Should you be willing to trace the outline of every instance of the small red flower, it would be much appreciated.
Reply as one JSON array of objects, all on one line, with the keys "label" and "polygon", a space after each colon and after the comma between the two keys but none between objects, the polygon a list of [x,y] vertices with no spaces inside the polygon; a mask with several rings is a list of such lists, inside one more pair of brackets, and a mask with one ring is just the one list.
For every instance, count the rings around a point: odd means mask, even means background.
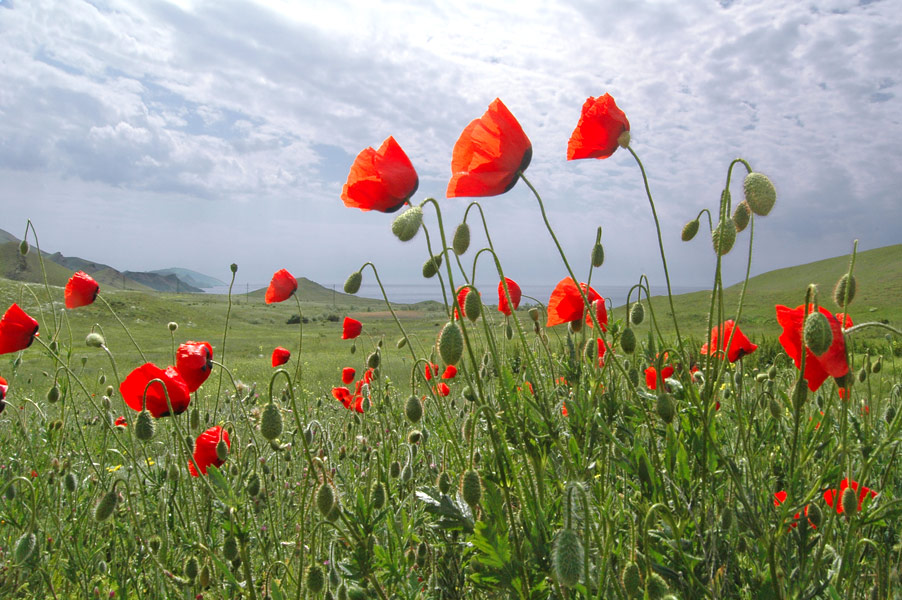
[{"label": "small red flower", "polygon": [[464,130],[454,146],[451,166],[452,176],[447,189],[447,197],[479,197],[500,195],[511,189],[516,183],[519,172],[525,171],[532,159],[532,145],[519,123],[502,102],[496,98],[482,117],[471,122]]},{"label": "small red flower", "polygon": [[5,398],[8,392],[8,383],[6,379],[0,376],[0,413],[2,413],[6,407]]},{"label": "small red flower", "polygon": [[39,327],[38,322],[22,310],[17,304],[13,303],[0,320],[0,354],[12,353],[29,347],[37,334]]},{"label": "small red flower", "polygon": [[297,291],[298,285],[296,278],[289,272],[285,269],[281,269],[274,274],[265,295],[265,303],[270,304],[284,301]]},{"label": "small red flower", "polygon": [[605,357],[608,346],[600,336],[597,340],[597,362],[598,368],[604,367],[605,363]]},{"label": "small red flower", "polygon": [[65,305],[67,309],[71,309],[92,304],[95,300],[99,291],[99,284],[89,275],[82,271],[77,271],[68,281],[64,291]]},{"label": "small red flower", "polygon": [[437,395],[441,397],[447,397],[450,393],[450,389],[448,385],[444,382],[440,382],[436,387],[435,391]]},{"label": "small red flower", "polygon": [[271,359],[272,363],[272,366],[275,367],[282,365],[288,362],[291,356],[291,352],[287,349],[283,347],[277,347],[273,350]]},{"label": "small red flower", "polygon": [[365,372],[363,378],[363,384],[367,384],[371,383],[375,375],[375,370],[372,368],[368,368]]},{"label": "small red flower", "polygon": [[[653,390],[657,390],[657,369],[652,366],[646,369],[645,372],[646,384],[649,389]],[[662,367],[661,376],[662,381],[672,376],[674,372],[674,367],[668,365]]]},{"label": "small red flower", "polygon": [[210,374],[212,367],[213,354],[211,344],[207,342],[200,342],[188,341],[179,346],[176,355],[176,369],[188,386],[189,392],[194,392],[206,381]]},{"label": "small red flower", "polygon": [[504,289],[504,284],[499,282],[498,287],[499,303],[498,310],[506,315],[511,316],[513,311],[519,307],[522,294],[520,287],[515,281],[505,277],[505,281],[507,285],[513,307],[508,304]]},{"label": "small red flower", "polygon": [[345,387],[336,387],[332,388],[331,392],[334,398],[340,402],[347,408],[348,408],[351,401],[351,394],[349,389]]},{"label": "small red flower", "polygon": [[350,384],[353,380],[356,374],[356,370],[350,367],[346,367],[342,369],[342,374],[341,378],[342,382],[346,385]]},{"label": "small red flower", "polygon": [[114,422],[114,426],[125,427],[128,425],[126,418],[123,416],[119,416]]},{"label": "small red flower", "polygon": [[[816,356],[811,350],[806,348],[806,357],[804,377],[811,391],[816,391],[828,376],[841,377],[849,371],[846,355],[844,338],[839,321],[825,307],[819,307],[820,312],[828,319],[833,335],[833,342],[828,350],[820,356]],[[802,329],[804,324],[805,314],[804,306],[799,306],[793,310],[779,304],[776,308],[777,319],[783,330],[779,340],[785,351],[793,360],[798,369],[801,365]],[[814,306],[810,305],[809,312],[814,311]]]},{"label": "small red flower", "polygon": [[562,403],[561,413],[563,417],[568,417],[568,411],[566,405],[566,403]]},{"label": "small red flower", "polygon": [[701,354],[722,354],[732,334],[732,341],[727,352],[727,357],[730,362],[734,363],[742,357],[753,352],[757,349],[757,345],[754,344],[741,332],[732,319],[727,321],[711,330],[709,341],[701,347]]},{"label": "small red flower", "polygon": [[617,107],[613,98],[608,93],[597,98],[588,98],[584,103],[579,121],[568,142],[567,160],[590,158],[602,159],[611,156],[618,147],[618,138],[625,132],[630,131],[630,125],[626,115]]},{"label": "small red flower", "polygon": [[433,363],[428,363],[425,367],[425,378],[427,381],[432,379],[435,375],[437,378],[439,366]]},{"label": "small red flower", "polygon": [[[586,316],[586,322],[593,327],[591,316],[585,308],[579,289],[572,278],[564,278],[556,286],[552,293],[547,306],[548,319],[546,325],[548,327],[579,320]],[[585,293],[590,304],[596,307],[596,316],[604,332],[608,321],[604,298],[593,289],[582,282],[580,286]]]},{"label": "small red flower", "polygon": [[201,474],[206,475],[209,466],[221,467],[225,461],[218,458],[216,448],[220,440],[220,435],[226,446],[230,448],[230,440],[227,431],[219,426],[214,426],[206,430],[196,438],[194,451],[193,455],[194,461],[188,461],[188,466],[192,476],[198,477],[199,475],[193,464],[196,462]]},{"label": "small red flower", "polygon": [[358,337],[362,330],[362,324],[358,321],[349,317],[344,318],[342,330],[342,339],[353,339]]},{"label": "small red flower", "polygon": [[[786,491],[782,490],[774,493],[774,506],[778,507],[786,501],[788,495]],[[790,523],[788,530],[798,527],[797,526],[802,513],[797,511],[794,516],[794,522]],[[809,512],[808,505],[805,505],[804,513],[807,518]],[[809,519],[808,522],[810,527],[817,529],[816,525]]]},{"label": "small red flower", "polygon": [[824,494],[824,500],[830,506],[835,508],[838,514],[844,513],[845,508],[842,504],[842,497],[846,488],[851,487],[853,491],[858,492],[858,499],[857,512],[861,510],[866,499],[875,497],[877,492],[866,487],[858,485],[860,484],[854,480],[850,482],[847,478],[841,481],[839,490],[833,489],[827,490]]},{"label": "small red flower", "polygon": [[418,177],[409,159],[393,137],[388,137],[378,151],[369,147],[360,152],[352,165],[341,195],[342,200],[346,206],[358,208],[364,211],[375,210],[387,213],[396,212],[418,189]]},{"label": "small red flower", "polygon": [[151,363],[146,363],[131,372],[120,385],[120,392],[127,405],[135,411],[141,411],[145,390],[149,382],[155,378],[164,381],[165,391],[159,382],[155,382],[147,388],[146,401],[146,408],[154,418],[159,418],[170,414],[166,398],[167,393],[175,414],[180,414],[186,410],[190,402],[190,395],[187,383],[175,368],[170,366],[165,371]]},{"label": "small red flower", "polygon": [[442,379],[446,380],[455,378],[458,371],[455,365],[448,365],[444,371],[442,375]]}]

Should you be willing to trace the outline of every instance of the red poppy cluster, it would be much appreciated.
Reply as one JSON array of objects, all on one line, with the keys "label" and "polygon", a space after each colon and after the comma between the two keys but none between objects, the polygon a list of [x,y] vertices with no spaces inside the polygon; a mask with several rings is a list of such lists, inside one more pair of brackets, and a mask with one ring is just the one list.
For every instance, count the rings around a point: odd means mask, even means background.
[{"label": "red poppy cluster", "polygon": [[[733,364],[745,355],[750,354],[757,349],[757,345],[753,344],[742,332],[731,318],[713,329],[712,328],[709,339],[701,348],[701,354],[716,355],[723,357],[725,349],[727,359]],[[729,349],[725,348],[729,341]]]},{"label": "red poppy cluster", "polygon": [[362,330],[362,323],[350,317],[345,317],[342,328],[342,339],[354,339],[358,337]]},{"label": "red poppy cluster", "polygon": [[386,139],[378,150],[369,147],[360,152],[351,167],[347,182],[342,189],[341,198],[345,205],[366,211],[375,210],[387,213],[395,212],[411,198],[418,188],[418,176],[409,159],[392,136]]},{"label": "red poppy cluster", "polygon": [[[433,386],[432,390],[434,394],[440,397],[447,397],[451,391],[446,381],[456,378],[458,371],[457,367],[453,365],[447,365],[440,378],[444,381],[437,381]],[[439,365],[432,363],[427,363],[424,369],[425,380],[430,381],[439,377]]]},{"label": "red poppy cluster", "polygon": [[[505,277],[503,282],[499,282],[498,287],[499,303],[498,310],[507,316],[511,316],[513,312],[518,309],[522,294],[521,289],[517,283],[509,278]],[[504,288],[504,283],[506,283],[510,297],[511,304],[508,303]]]},{"label": "red poppy cluster", "polygon": [[276,347],[272,353],[271,362],[273,367],[277,367],[283,365],[289,361],[291,356],[291,352],[287,349],[283,347]]},{"label": "red poppy cluster", "polygon": [[[829,375],[836,378],[844,376],[849,370],[846,354],[844,337],[840,320],[824,307],[817,308],[827,319],[833,334],[833,340],[828,350],[819,356],[814,354],[810,349],[806,348],[805,370],[803,376],[810,390],[817,391]],[[801,367],[802,334],[805,318],[805,306],[801,305],[793,309],[778,304],[776,308],[777,321],[784,330],[778,339],[785,351],[793,360],[797,368]],[[851,327],[851,319],[846,315],[844,319]],[[815,310],[814,305],[809,305],[809,313]]]},{"label": "red poppy cluster", "polygon": [[[153,417],[158,418],[170,415],[169,403],[174,414],[180,414],[186,410],[190,402],[190,394],[198,389],[208,378],[212,367],[213,354],[211,345],[207,342],[188,341],[180,345],[176,354],[176,366],[169,366],[164,370],[151,363],[146,363],[133,370],[120,384],[120,392],[126,404],[135,411],[141,411],[144,403],[146,389],[146,407]],[[158,382],[150,383],[155,379],[162,380],[163,386]]]},{"label": "red poppy cluster", "polygon": [[265,303],[268,304],[285,301],[295,293],[298,287],[297,279],[286,269],[281,269],[274,274],[268,287],[265,294]]},{"label": "red poppy cluster", "polygon": [[592,315],[587,311],[580,292],[580,287],[585,294],[590,306],[595,307],[596,315],[598,321],[605,332],[608,321],[607,311],[604,298],[593,289],[584,283],[580,283],[578,288],[574,280],[570,278],[563,278],[555,287],[550,297],[547,307],[548,318],[546,326],[550,327],[561,324],[579,321],[585,317],[587,323],[593,327]]},{"label": "red poppy cluster", "polygon": [[[658,372],[655,366],[651,366],[646,368],[644,372],[647,387],[651,390],[657,390]],[[664,365],[661,370],[660,379],[663,381],[672,376],[675,370],[672,365]]]},{"label": "red poppy cluster", "polygon": [[64,295],[65,305],[67,309],[71,309],[92,304],[95,300],[99,291],[99,284],[89,275],[82,271],[77,271],[68,281],[64,291]]},{"label": "red poppy cluster", "polygon": [[[363,413],[363,386],[370,384],[374,376],[374,369],[368,368],[365,372],[363,377],[355,383],[355,392],[352,394],[348,387],[336,387],[332,388],[331,392],[334,398],[343,404],[346,409],[355,411],[359,413]],[[348,367],[343,369],[342,374],[342,379],[343,383],[348,384],[352,381],[356,370],[352,368]]]},{"label": "red poppy cluster", "polygon": [[13,303],[7,310],[0,321],[0,355],[19,351],[29,347],[33,342],[39,328],[38,322],[22,310],[17,304]]},{"label": "red poppy cluster", "polygon": [[[207,469],[211,466],[219,467],[223,465],[225,461],[220,459],[217,453],[216,448],[219,443],[220,439],[225,443],[227,448],[230,448],[230,439],[227,431],[220,426],[213,426],[202,433],[196,438],[193,456],[193,462],[188,460],[188,467],[192,476],[199,477],[198,469],[202,475],[207,475]],[[196,470],[194,463],[198,464]]]},{"label": "red poppy cluster", "polygon": [[850,482],[848,478],[841,480],[839,490],[831,489],[824,492],[824,500],[829,506],[834,508],[838,514],[843,514],[847,509],[851,511],[851,507],[844,507],[842,503],[842,496],[846,489],[850,487],[855,492],[857,492],[858,504],[857,502],[856,512],[860,512],[866,500],[873,498],[877,495],[877,492],[866,487],[853,480]]}]

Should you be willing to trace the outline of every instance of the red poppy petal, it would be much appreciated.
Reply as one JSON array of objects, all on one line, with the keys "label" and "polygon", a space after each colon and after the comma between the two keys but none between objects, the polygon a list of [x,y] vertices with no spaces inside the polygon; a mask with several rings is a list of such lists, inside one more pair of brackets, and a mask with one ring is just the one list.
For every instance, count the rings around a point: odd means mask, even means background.
[{"label": "red poppy petal", "polygon": [[567,159],[571,160],[589,158],[596,158],[600,159],[610,157],[618,147],[618,138],[624,132],[630,130],[629,122],[624,113],[617,107],[613,98],[607,94],[594,98],[590,97],[584,103],[579,121],[568,142]]},{"label": "red poppy petal", "polygon": [[[216,450],[221,435],[226,446],[230,448],[230,440],[227,431],[223,430],[219,425],[208,429],[202,433],[196,438],[193,456],[198,468],[202,474],[206,475],[208,467],[212,465],[218,467],[225,463],[219,459]],[[192,461],[188,461],[189,470],[194,477],[198,476]]]},{"label": "red poppy petal", "polygon": [[[146,408],[154,418],[158,418],[170,415],[169,404],[175,414],[180,414],[186,410],[190,402],[190,393],[186,382],[174,367],[168,367],[164,370],[151,363],[146,363],[131,372],[120,385],[120,392],[127,405],[135,411],[141,411],[146,388]],[[153,379],[161,379],[164,383],[163,387],[157,381],[147,387]],[[169,401],[167,404],[167,393]]]},{"label": "red poppy petal", "polygon": [[189,392],[194,392],[204,383],[209,376],[212,368],[213,353],[211,344],[207,342],[199,342],[189,341],[179,345],[176,355],[176,369],[188,385]]},{"label": "red poppy petal", "polygon": [[356,370],[350,367],[346,367],[342,369],[342,374],[341,379],[343,384],[350,384],[353,380],[356,374]]},{"label": "red poppy petal", "polygon": [[297,280],[285,269],[281,269],[274,274],[265,295],[265,302],[268,304],[280,302],[286,300],[297,290],[298,286]]},{"label": "red poppy petal", "polygon": [[16,352],[30,346],[39,329],[38,322],[27,314],[17,304],[13,303],[0,320],[0,354]]},{"label": "red poppy petal", "polygon": [[498,310],[508,316],[512,315],[513,310],[517,310],[519,306],[522,294],[521,289],[517,283],[509,278],[505,277],[505,282],[507,285],[513,308],[508,304],[504,289],[504,284],[499,281],[498,289],[499,301]]},{"label": "red poppy petal", "polygon": [[64,291],[65,305],[67,309],[72,309],[83,306],[90,305],[95,300],[99,290],[99,284],[89,275],[82,271],[77,271],[68,281]]},{"label": "red poppy petal", "polygon": [[343,322],[342,335],[342,339],[353,339],[359,336],[362,330],[362,324],[358,321],[349,317],[346,317]]},{"label": "red poppy petal", "polygon": [[290,360],[291,352],[287,349],[283,347],[276,347],[273,351],[271,359],[272,366],[275,367],[282,365],[286,363]]},{"label": "red poppy petal", "polygon": [[409,159],[393,137],[388,137],[379,149],[375,150],[370,146],[359,153],[352,166],[341,195],[342,200],[346,206],[360,209],[364,211],[375,210],[388,213],[398,210],[418,189],[418,177]]}]

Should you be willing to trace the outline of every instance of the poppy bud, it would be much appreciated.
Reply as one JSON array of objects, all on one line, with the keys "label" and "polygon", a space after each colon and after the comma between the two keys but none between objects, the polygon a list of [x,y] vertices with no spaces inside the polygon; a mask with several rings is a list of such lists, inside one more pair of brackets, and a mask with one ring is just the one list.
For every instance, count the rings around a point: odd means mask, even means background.
[{"label": "poppy bud", "polygon": [[712,240],[715,253],[722,256],[728,253],[732,248],[735,242],[736,236],[736,228],[731,219],[725,217],[712,232]]},{"label": "poppy bud", "polygon": [[528,314],[529,316],[534,322],[538,323],[540,315],[539,311],[537,308],[533,307],[528,310]]},{"label": "poppy bud", "polygon": [[645,312],[644,305],[639,302],[636,302],[631,306],[629,315],[630,321],[633,325],[637,326],[641,324],[644,320]]},{"label": "poppy bud", "polygon": [[156,555],[162,547],[162,542],[161,538],[157,535],[153,535],[148,542],[148,546],[151,552]]},{"label": "poppy bud", "polygon": [[379,367],[380,361],[380,357],[379,352],[375,351],[367,357],[367,366],[370,368],[375,369]]},{"label": "poppy bud", "polygon": [[401,471],[401,467],[399,461],[393,461],[390,465],[389,469],[389,473],[391,478],[399,478]]},{"label": "poppy bud", "polygon": [[68,472],[64,478],[64,486],[67,491],[71,493],[75,492],[77,485],[77,481],[76,477],[72,472]]},{"label": "poppy bud", "polygon": [[384,507],[386,500],[386,491],[384,485],[378,481],[373,486],[371,496],[372,505],[375,510],[380,510]]},{"label": "poppy bud", "polygon": [[696,219],[686,223],[682,229],[681,233],[681,237],[682,241],[687,242],[692,240],[698,232],[700,225],[699,221]]},{"label": "poppy bud", "polygon": [[841,506],[844,514],[848,516],[852,515],[858,512],[858,504],[855,490],[848,486],[843,492],[841,498]]},{"label": "poppy bud", "polygon": [[239,266],[235,263],[231,263],[230,266],[230,270],[233,274],[237,273],[238,267]]},{"label": "poppy bud", "polygon": [[464,303],[464,313],[471,322],[475,322],[481,314],[482,307],[480,295],[472,290],[466,295]]},{"label": "poppy bud", "polygon": [[249,478],[246,486],[246,490],[249,496],[253,497],[257,496],[260,492],[260,477],[255,471]]},{"label": "poppy bud", "polygon": [[896,416],[896,410],[893,405],[889,405],[886,409],[884,415],[884,419],[887,424],[891,424],[894,420]]},{"label": "poppy bud", "polygon": [[572,587],[578,584],[581,577],[584,558],[584,549],[579,535],[572,528],[566,528],[559,532],[555,539],[552,552],[552,564],[557,582],[566,587]]},{"label": "poppy bud", "polygon": [[113,490],[104,495],[97,504],[94,511],[94,520],[97,522],[102,522],[108,519],[113,513],[118,502],[118,497],[116,492]]},{"label": "poppy bud", "polygon": [[471,469],[465,472],[461,479],[461,493],[465,502],[472,508],[478,505],[482,495],[481,484],[481,478],[475,470]]},{"label": "poppy bud", "polygon": [[325,578],[321,567],[316,564],[311,564],[308,569],[306,579],[307,588],[314,594],[320,593],[323,589],[325,585]]},{"label": "poppy bud", "polygon": [[269,402],[265,407],[261,416],[261,422],[260,429],[261,433],[265,439],[270,440],[276,439],[281,435],[283,428],[283,421],[281,411],[273,402]]},{"label": "poppy bud", "polygon": [[509,341],[513,339],[513,329],[511,325],[507,324],[505,332],[506,333],[506,337]]},{"label": "poppy bud", "polygon": [[196,579],[198,575],[199,571],[199,566],[196,557],[190,556],[186,561],[184,565],[184,573],[187,578],[192,581]]},{"label": "poppy bud", "polygon": [[462,222],[455,230],[452,241],[452,247],[456,255],[460,256],[466,252],[470,244],[470,230],[469,226],[466,222]]},{"label": "poppy bud", "polygon": [[729,530],[731,526],[733,518],[733,514],[729,506],[725,506],[722,515],[722,526],[724,530]]},{"label": "poppy bud", "polygon": [[396,217],[393,222],[391,227],[394,234],[403,242],[410,241],[418,232],[423,220],[423,210],[418,206],[413,206]]},{"label": "poppy bud", "polygon": [[343,581],[338,587],[336,593],[336,600],[348,600],[348,589],[346,584]]},{"label": "poppy bud", "polygon": [[47,396],[47,400],[50,404],[57,402],[60,398],[61,394],[60,389],[56,384],[48,391]]},{"label": "poppy bud", "polygon": [[155,423],[150,412],[144,409],[137,416],[135,424],[135,434],[136,438],[142,441],[147,441],[153,438],[155,431]]},{"label": "poppy bud", "polygon": [[407,439],[409,444],[415,444],[419,443],[422,437],[422,432],[418,430],[411,430],[408,435]]},{"label": "poppy bud", "polygon": [[[855,296],[856,290],[856,278],[846,273],[837,282],[833,291],[833,299],[837,306],[842,307],[851,303]],[[846,321],[844,316],[843,321]]]},{"label": "poppy bud", "polygon": [[199,429],[200,425],[200,417],[198,409],[194,406],[190,412],[189,424],[191,429],[195,430]]},{"label": "poppy bud", "polygon": [[783,413],[783,409],[779,402],[775,398],[771,398],[769,404],[769,409],[773,419],[778,420],[782,417]]},{"label": "poppy bud", "polygon": [[96,332],[92,332],[87,335],[85,341],[86,345],[90,347],[99,348],[104,347],[105,341],[102,335]]},{"label": "poppy bud", "polygon": [[328,516],[335,504],[335,493],[330,483],[324,482],[317,491],[316,502],[317,508],[323,516]]},{"label": "poppy bud", "polygon": [[224,461],[228,458],[229,448],[224,439],[220,439],[215,448],[216,454],[219,461]]},{"label": "poppy bud", "polygon": [[19,248],[19,250],[20,254],[24,256],[28,254],[29,250],[29,245],[27,241],[23,239],[20,243]]},{"label": "poppy bud", "polygon": [[411,395],[408,399],[405,406],[405,415],[411,423],[417,423],[422,418],[423,412],[423,407],[421,402],[417,396]]},{"label": "poppy bud", "polygon": [[225,538],[223,546],[223,555],[227,560],[232,561],[239,557],[239,551],[237,541],[234,536],[230,535]]},{"label": "poppy bud", "polygon": [[741,232],[749,225],[751,210],[746,202],[741,202],[737,204],[732,216],[732,220],[737,232]]},{"label": "poppy bud", "polygon": [[659,574],[652,572],[648,577],[646,583],[646,592],[649,600],[662,600],[669,593],[669,589],[667,583]]},{"label": "poppy bud", "polygon": [[630,561],[625,566],[621,574],[621,581],[626,592],[628,598],[639,598],[642,594],[640,570],[636,562]]},{"label": "poppy bud", "polygon": [[822,520],[822,512],[817,504],[811,504],[806,507],[806,512],[808,519],[815,528],[820,527]]},{"label": "poppy bud", "polygon": [[882,369],[882,356],[879,356],[872,365],[871,368],[871,372],[875,374],[879,373]]},{"label": "poppy bud", "polygon": [[443,494],[447,494],[450,490],[452,482],[450,475],[446,471],[442,471],[438,476],[436,484],[439,490]]},{"label": "poppy bud", "polygon": [[628,354],[632,354],[636,348],[636,337],[634,331],[628,327],[623,330],[620,339],[620,345],[623,351]]},{"label": "poppy bud", "polygon": [[436,275],[442,263],[442,254],[436,254],[425,262],[422,268],[422,273],[423,277],[428,279]]},{"label": "poppy bud", "polygon": [[407,343],[407,339],[405,337],[399,338],[395,346],[399,349],[401,349],[405,347]]},{"label": "poppy bud", "polygon": [[457,323],[451,321],[444,326],[440,334],[438,341],[438,350],[443,362],[448,365],[454,365],[461,360],[463,350],[464,342],[461,330]]},{"label": "poppy bud", "polygon": [[467,400],[471,402],[476,402],[476,394],[471,386],[467,385],[463,391],[463,397]]},{"label": "poppy bud", "polygon": [[37,540],[36,535],[32,532],[26,532],[17,540],[14,551],[15,562],[20,565],[25,563],[32,555],[35,551],[37,544]]},{"label": "poppy bud", "polygon": [[355,294],[359,291],[362,281],[362,274],[359,270],[350,274],[346,281],[344,285],[344,292],[348,294]]},{"label": "poppy bud", "polygon": [[173,463],[169,468],[167,474],[168,479],[172,482],[178,481],[179,477],[179,470]]},{"label": "poppy bud", "polygon": [[6,486],[5,492],[5,498],[9,501],[15,500],[16,494],[15,483],[11,483]]},{"label": "poppy bud", "polygon": [[656,411],[658,415],[664,422],[668,424],[672,422],[675,415],[675,407],[672,399],[669,394],[665,394],[657,395],[656,407]]},{"label": "poppy bud", "polygon": [[209,586],[211,581],[211,572],[210,568],[208,564],[204,564],[200,571],[198,578],[198,582],[201,587],[205,588]]},{"label": "poppy bud", "polygon": [[753,172],[747,175],[743,184],[745,199],[750,209],[756,214],[762,216],[766,216],[771,210],[775,203],[776,197],[776,192],[774,186],[767,176],[761,173]]},{"label": "poppy bud", "polygon": [[591,254],[591,260],[592,266],[596,268],[601,267],[604,261],[604,250],[602,244],[598,244],[594,245]]},{"label": "poppy bud", "polygon": [[825,315],[819,311],[812,311],[806,318],[803,329],[803,336],[805,344],[815,355],[819,356],[828,351],[833,342],[833,333],[829,323]]}]

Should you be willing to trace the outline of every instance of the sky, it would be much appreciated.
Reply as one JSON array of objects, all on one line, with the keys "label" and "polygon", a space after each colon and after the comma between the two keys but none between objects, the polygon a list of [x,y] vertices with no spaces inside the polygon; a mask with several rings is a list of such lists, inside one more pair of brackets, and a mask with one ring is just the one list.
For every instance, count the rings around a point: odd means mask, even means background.
[{"label": "sky", "polygon": [[[634,283],[645,273],[656,287],[665,284],[654,223],[637,163],[624,149],[605,160],[565,161],[566,146],[586,98],[610,93],[631,122],[632,146],[648,172],[673,285],[710,288],[715,262],[710,240],[703,233],[690,243],[680,242],[681,226],[704,208],[715,211],[731,160],[740,156],[773,180],[779,199],[769,216],[756,219],[752,274],[849,253],[856,238],[864,250],[902,242],[902,1],[647,1],[385,2],[256,0],[0,0],[0,227],[20,237],[31,218],[44,248],[130,270],[183,267],[228,281],[230,263],[238,263],[237,285],[261,287],[279,268],[330,286],[371,260],[386,284],[427,283],[419,273],[428,255],[423,235],[403,244],[390,233],[392,215],[346,208],[339,197],[355,155],[393,135],[416,168],[421,183],[413,201],[437,198],[449,237],[470,200],[445,198],[452,149],[462,130],[498,96],[518,119],[534,148],[527,176],[543,197],[550,221],[579,277],[586,275],[597,227],[602,226],[606,260],[591,278],[597,290]],[[521,182],[505,195],[479,199],[506,275],[520,282],[526,295],[567,275],[530,190]],[[724,277],[729,284],[744,277],[749,245],[748,229],[725,260]],[[467,270],[486,239],[473,223],[473,247],[462,259]],[[478,263],[479,281],[498,282],[485,255]],[[742,172],[733,172],[733,202],[742,198]],[[435,238],[436,212],[426,209],[426,223]]]}]

